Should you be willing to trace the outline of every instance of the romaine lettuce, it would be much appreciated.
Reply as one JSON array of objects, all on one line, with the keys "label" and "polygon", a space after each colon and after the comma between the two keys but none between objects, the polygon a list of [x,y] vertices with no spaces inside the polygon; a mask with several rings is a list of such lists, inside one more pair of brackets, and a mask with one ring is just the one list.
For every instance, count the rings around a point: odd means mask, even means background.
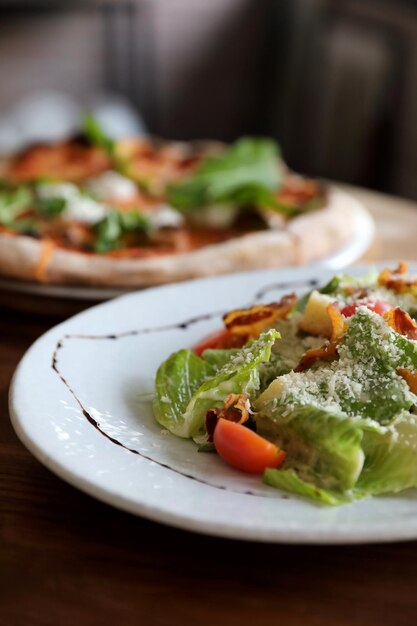
[{"label": "romaine lettuce", "polygon": [[351,319],[349,329],[339,350],[339,359],[331,363],[320,363],[310,370],[278,377],[260,397],[256,403],[258,432],[287,451],[287,457],[282,470],[267,470],[265,479],[269,484],[333,504],[387,491],[398,491],[417,484],[417,417],[408,412],[417,404],[417,397],[410,390],[407,384],[395,371],[399,367],[417,368],[417,342],[411,341],[391,329],[385,320],[364,308],[360,308]]},{"label": "romaine lettuce", "polygon": [[238,394],[245,393],[253,397],[260,387],[259,370],[260,364],[270,359],[272,345],[280,336],[276,329],[272,329],[262,334],[259,338],[248,343],[233,356],[216,374],[201,385],[190,401],[185,412],[181,436],[188,437],[196,437],[204,431],[204,422],[207,411],[211,408],[222,405],[225,398],[232,393]]},{"label": "romaine lettuce", "polygon": [[153,404],[154,415],[157,421],[175,435],[183,437],[189,437],[185,423],[184,414],[187,406],[194,394],[205,380],[215,372],[211,365],[190,351],[184,349],[173,354],[159,366],[156,376],[156,393]]}]

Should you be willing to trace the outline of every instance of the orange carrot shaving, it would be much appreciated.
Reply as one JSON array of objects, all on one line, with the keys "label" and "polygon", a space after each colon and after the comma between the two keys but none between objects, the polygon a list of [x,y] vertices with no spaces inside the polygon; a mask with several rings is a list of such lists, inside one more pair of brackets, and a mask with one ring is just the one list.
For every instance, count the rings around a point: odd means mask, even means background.
[{"label": "orange carrot shaving", "polygon": [[41,252],[37,263],[34,269],[34,277],[40,282],[46,282],[46,271],[55,249],[56,245],[52,240],[48,239],[43,239],[41,246]]}]

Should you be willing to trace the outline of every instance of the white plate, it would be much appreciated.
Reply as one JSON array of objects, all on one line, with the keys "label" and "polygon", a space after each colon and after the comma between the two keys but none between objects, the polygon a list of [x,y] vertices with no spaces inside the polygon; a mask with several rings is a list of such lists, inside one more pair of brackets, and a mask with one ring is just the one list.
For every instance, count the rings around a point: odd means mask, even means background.
[{"label": "white plate", "polygon": [[167,434],[153,420],[148,396],[140,395],[152,391],[155,372],[160,362],[175,350],[192,344],[220,325],[221,311],[259,301],[270,301],[289,291],[309,289],[317,281],[322,283],[331,277],[330,270],[309,269],[255,272],[167,286],[131,294],[95,307],[57,326],[40,338],[25,355],[15,374],[10,393],[10,409],[14,426],[21,440],[38,459],[59,476],[95,497],[133,513],[190,530],[228,537],[265,541],[327,543],[372,542],[417,538],[417,498],[415,490],[395,496],[373,498],[335,508],[328,508],[263,485],[260,478],[245,475],[228,467],[215,455],[198,453],[193,443]]},{"label": "white plate", "polygon": [[[81,302],[94,303],[117,297],[132,292],[133,289],[109,288],[97,286],[41,284],[5,278],[0,278],[0,290],[11,293],[34,296],[44,299],[52,298],[66,300],[77,300]],[[341,269],[357,261],[368,249],[374,237],[375,227],[373,220],[369,213],[361,204],[361,203],[342,190],[344,197],[349,200],[351,211],[354,221],[354,235],[348,243],[333,253],[314,262],[314,267],[322,267],[337,270]]]}]

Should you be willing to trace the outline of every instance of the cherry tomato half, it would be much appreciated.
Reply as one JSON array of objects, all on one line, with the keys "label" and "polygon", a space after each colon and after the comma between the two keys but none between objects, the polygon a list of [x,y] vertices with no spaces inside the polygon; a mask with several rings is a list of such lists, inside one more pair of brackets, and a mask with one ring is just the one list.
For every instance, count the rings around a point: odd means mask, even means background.
[{"label": "cherry tomato half", "polygon": [[223,346],[229,336],[229,332],[226,328],[222,328],[222,329],[215,331],[204,338],[192,348],[193,352],[199,357],[205,350],[210,349],[215,349]]},{"label": "cherry tomato half", "polygon": [[364,306],[370,310],[378,314],[378,315],[382,315],[389,310],[393,308],[392,304],[386,301],[382,300],[371,302],[355,302],[348,305],[344,307],[341,311],[342,315],[348,318],[352,316],[360,306]]},{"label": "cherry tomato half", "polygon": [[273,444],[243,425],[220,418],[214,430],[214,443],[219,456],[230,465],[244,472],[255,474],[260,474],[267,468],[275,468],[282,464],[286,456],[286,453]]},{"label": "cherry tomato half", "polygon": [[202,340],[192,347],[192,351],[199,357],[206,349],[219,349],[240,348],[245,344],[248,338],[244,335],[239,335],[231,333],[227,328],[223,328],[215,331],[202,339]]}]

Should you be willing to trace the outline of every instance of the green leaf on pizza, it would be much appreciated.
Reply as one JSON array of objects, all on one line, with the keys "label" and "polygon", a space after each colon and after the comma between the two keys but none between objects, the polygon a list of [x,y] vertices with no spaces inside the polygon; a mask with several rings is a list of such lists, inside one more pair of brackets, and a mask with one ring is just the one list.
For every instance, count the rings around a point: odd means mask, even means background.
[{"label": "green leaf on pizza", "polygon": [[241,204],[255,204],[261,206],[271,206],[275,201],[273,195],[282,185],[282,172],[279,149],[276,143],[270,139],[256,138],[242,138],[221,154],[211,155],[205,158],[195,173],[189,178],[177,184],[171,185],[168,190],[168,200],[171,205],[180,210],[187,211],[219,202],[233,202]]},{"label": "green leaf on pizza", "polygon": [[46,217],[54,217],[59,215],[63,212],[66,207],[67,203],[67,199],[60,197],[46,197],[44,198],[39,198],[36,203],[36,210],[41,216]]},{"label": "green leaf on pizza", "polygon": [[7,226],[11,226],[12,222],[16,220],[21,215],[30,208],[33,200],[30,190],[25,186],[21,186],[14,189],[5,189],[0,192],[0,224]]},{"label": "green leaf on pizza", "polygon": [[89,114],[84,116],[82,123],[82,129],[86,137],[92,145],[102,149],[104,151],[111,157],[114,155],[115,143],[106,133],[100,124],[92,115]]},{"label": "green leaf on pizza", "polygon": [[95,238],[93,247],[96,252],[106,252],[118,249],[122,244],[123,236],[129,233],[146,233],[149,229],[149,223],[146,217],[139,210],[134,210],[127,212],[123,212],[111,209],[107,215],[99,222],[94,227],[94,234]]}]

